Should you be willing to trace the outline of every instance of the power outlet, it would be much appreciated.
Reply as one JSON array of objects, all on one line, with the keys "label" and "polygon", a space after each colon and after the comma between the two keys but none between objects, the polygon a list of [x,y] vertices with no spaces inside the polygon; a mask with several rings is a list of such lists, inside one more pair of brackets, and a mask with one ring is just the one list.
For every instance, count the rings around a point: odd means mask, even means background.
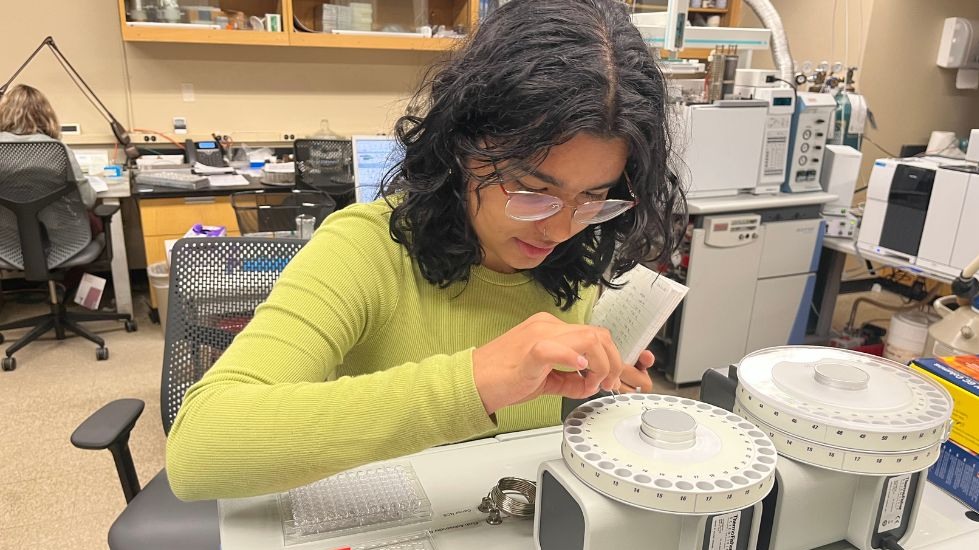
[{"label": "power outlet", "polygon": [[182,117],[173,117],[173,129],[175,134],[187,134],[187,122],[186,118]]}]

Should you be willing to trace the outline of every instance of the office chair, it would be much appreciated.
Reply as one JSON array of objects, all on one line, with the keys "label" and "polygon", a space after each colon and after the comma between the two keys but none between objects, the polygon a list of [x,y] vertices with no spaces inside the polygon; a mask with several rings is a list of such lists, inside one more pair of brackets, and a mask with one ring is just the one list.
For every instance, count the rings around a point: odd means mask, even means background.
[{"label": "office chair", "polygon": [[[111,320],[124,320],[127,332],[135,331],[137,327],[130,314],[85,312],[68,312],[65,307],[63,293],[57,283],[69,268],[90,264],[105,253],[111,260],[111,237],[109,226],[112,215],[119,209],[118,205],[99,205],[93,212],[102,219],[106,231],[93,238],[87,212],[74,182],[66,148],[61,142],[39,142],[0,143],[0,269],[23,271],[26,281],[47,281],[50,313],[0,325],[0,331],[31,327],[30,331],[8,347],[1,366],[5,372],[16,369],[14,353],[53,329],[58,340],[64,339],[68,330],[97,344],[96,359],[108,360],[109,352],[103,339],[82,326],[80,322]],[[0,344],[4,340],[0,333]]]},{"label": "office chair", "polygon": [[[202,377],[254,315],[255,308],[265,300],[282,270],[305,242],[292,239],[233,237],[184,239],[177,242],[172,252],[167,324],[161,382],[161,414],[164,432],[169,433],[187,389]],[[94,413],[79,426],[71,436],[72,445],[82,449],[108,449],[113,457],[127,505],[110,529],[108,537],[109,548],[113,550],[215,550],[219,548],[217,501],[182,502],[172,493],[165,469],[141,489],[128,444],[129,436],[145,405],[137,399],[120,399],[110,403]]]},{"label": "office chair", "polygon": [[296,169],[296,188],[324,191],[335,199],[337,211],[355,201],[353,171],[353,159],[352,142],[348,140],[310,139],[300,139],[294,141],[294,157]]}]

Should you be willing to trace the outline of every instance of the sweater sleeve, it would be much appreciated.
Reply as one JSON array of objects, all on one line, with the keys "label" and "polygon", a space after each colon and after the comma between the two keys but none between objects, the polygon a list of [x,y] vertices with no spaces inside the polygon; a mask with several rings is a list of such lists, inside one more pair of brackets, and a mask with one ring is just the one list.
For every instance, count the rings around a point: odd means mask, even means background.
[{"label": "sweater sleeve", "polygon": [[333,215],[285,269],[271,294],[245,329],[201,381],[189,389],[168,438],[166,456],[169,479],[175,495],[184,500],[244,497],[290,489],[359,465],[416,452],[432,446],[467,439],[493,430],[495,425],[483,407],[472,376],[472,348],[398,365],[383,365],[373,374],[335,379],[346,352],[371,331],[382,330],[391,319],[406,266],[399,247],[391,243],[384,217],[363,215],[367,209],[355,207]]}]

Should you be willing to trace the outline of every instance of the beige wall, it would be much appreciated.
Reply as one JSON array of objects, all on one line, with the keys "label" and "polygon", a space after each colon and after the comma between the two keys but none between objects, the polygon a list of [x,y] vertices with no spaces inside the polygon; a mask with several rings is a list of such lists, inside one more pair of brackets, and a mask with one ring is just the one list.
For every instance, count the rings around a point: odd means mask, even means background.
[{"label": "beige wall", "polygon": [[[53,35],[62,51],[124,126],[171,133],[174,116],[186,117],[191,137],[207,135],[214,130],[233,135],[238,141],[280,141],[283,134],[307,135],[319,129],[321,119],[327,118],[333,131],[343,134],[387,132],[403,109],[403,100],[414,90],[425,66],[437,58],[437,54],[418,52],[336,50],[317,48],[136,43],[122,43],[115,0],[37,0],[5,3],[5,15],[14,22],[0,36],[0,78],[6,79],[46,35]],[[16,82],[37,86],[51,99],[62,122],[80,122],[84,135],[65,139],[70,143],[112,143],[108,127],[72,84],[48,51],[42,52]],[[194,89],[194,102],[184,101],[181,87],[190,83]]]},{"label": "beige wall", "polygon": [[[967,137],[970,128],[979,128],[979,90],[956,90],[955,85],[955,71],[940,68],[935,64],[944,18],[956,16],[979,19],[979,2],[972,0],[880,0],[875,4],[858,86],[868,100],[879,127],[868,134],[873,140],[893,153],[898,153],[902,144],[926,144],[932,130],[954,131],[961,137]],[[874,158],[885,155],[866,142],[863,148],[866,165],[869,157]]]},{"label": "beige wall", "polygon": [[[282,134],[304,135],[315,131],[324,117],[335,131],[345,134],[386,131],[401,111],[402,101],[414,88],[424,67],[437,57],[435,53],[341,50],[314,48],[126,43],[121,41],[116,4],[113,0],[37,0],[7,2],[5,14],[11,23],[0,37],[0,78],[6,78],[47,34],[53,35],[66,55],[119,119],[128,127],[170,132],[173,116],[187,117],[192,136],[218,131],[231,134],[241,141],[266,141],[280,139]],[[954,90],[954,72],[937,68],[934,61],[942,19],[954,15],[979,18],[979,1],[967,0],[774,0],[787,30],[795,60],[844,60],[844,13],[850,13],[850,61],[861,67],[857,75],[858,88],[866,95],[881,128],[870,137],[895,153],[901,143],[924,143],[933,128],[963,132],[979,125],[979,92]],[[63,122],[81,122],[84,136],[68,138],[73,143],[112,143],[107,126],[71,83],[48,51],[42,53],[17,81],[36,85],[51,98]],[[194,85],[194,102],[184,102],[181,85]],[[771,65],[768,54],[755,54],[755,66]],[[744,25],[757,25],[757,18],[746,7]],[[863,151],[870,158],[879,153],[868,144]],[[834,3],[836,7],[835,48],[832,27]]]},{"label": "beige wall", "polygon": [[[60,50],[98,95],[108,108],[124,125],[128,125],[125,66],[116,2],[109,0],[33,0],[3,2],[4,16],[6,22],[0,37],[0,79],[6,80],[47,35],[53,36]],[[62,122],[80,123],[84,133],[93,139],[107,142],[112,139],[107,125],[74,85],[50,52],[44,49],[14,82],[31,85],[40,89],[51,101]]]},{"label": "beige wall", "polygon": [[[831,64],[838,61],[848,66],[858,65],[876,0],[772,0],[772,4],[779,13],[786,31],[792,56],[797,62],[810,61],[815,65],[826,60]],[[751,9],[745,6],[743,10],[742,27],[762,27],[761,22]],[[774,66],[769,52],[754,53],[753,66],[762,68]],[[888,4],[896,0],[877,0],[877,4]]]}]

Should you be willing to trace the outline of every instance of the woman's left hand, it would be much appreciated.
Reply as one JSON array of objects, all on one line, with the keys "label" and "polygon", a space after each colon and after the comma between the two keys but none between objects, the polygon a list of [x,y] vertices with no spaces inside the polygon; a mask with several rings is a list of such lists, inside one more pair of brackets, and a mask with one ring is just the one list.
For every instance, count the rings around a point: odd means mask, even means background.
[{"label": "woman's left hand", "polygon": [[620,377],[621,384],[617,390],[622,393],[652,393],[653,385],[648,370],[654,363],[655,359],[651,351],[647,350],[643,350],[640,354],[636,364],[633,368],[626,368],[621,372]]}]

